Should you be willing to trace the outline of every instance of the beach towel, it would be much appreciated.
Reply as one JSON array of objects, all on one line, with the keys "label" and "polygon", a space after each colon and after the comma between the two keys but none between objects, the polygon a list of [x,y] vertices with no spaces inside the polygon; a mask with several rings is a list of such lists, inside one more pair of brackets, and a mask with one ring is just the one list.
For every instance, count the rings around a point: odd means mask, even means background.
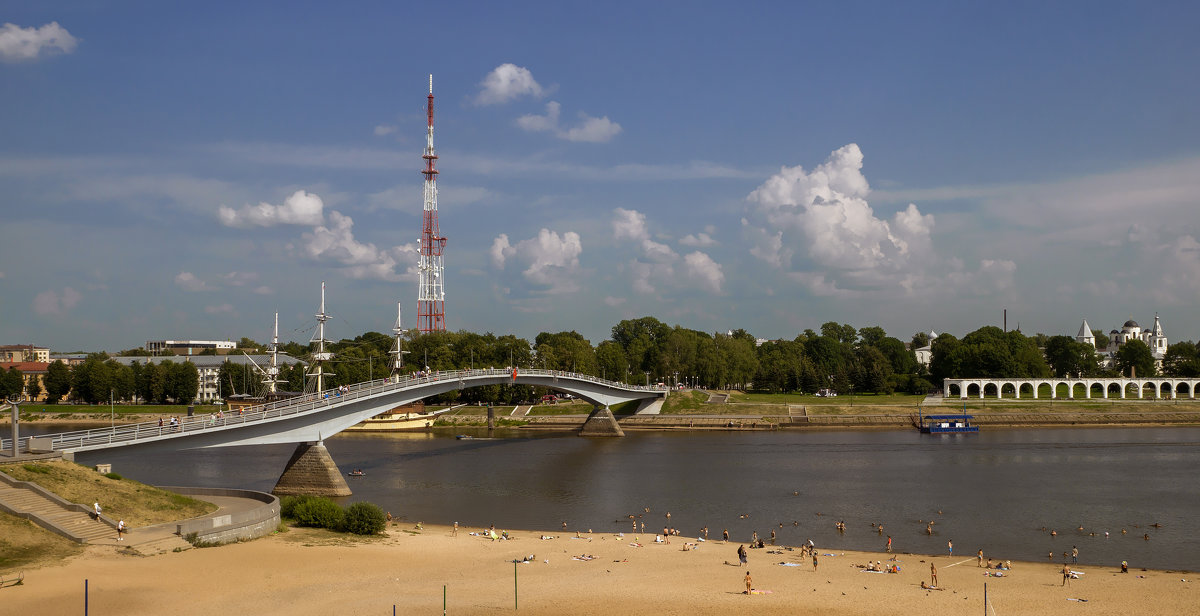
[{"label": "beach towel", "polygon": [[754,589],[750,591],[750,594],[755,595],[771,594],[774,592],[770,590],[764,590]]},{"label": "beach towel", "polygon": [[793,567],[797,567],[801,566],[801,565],[797,563],[779,562],[781,563],[777,563],[782,566]]}]

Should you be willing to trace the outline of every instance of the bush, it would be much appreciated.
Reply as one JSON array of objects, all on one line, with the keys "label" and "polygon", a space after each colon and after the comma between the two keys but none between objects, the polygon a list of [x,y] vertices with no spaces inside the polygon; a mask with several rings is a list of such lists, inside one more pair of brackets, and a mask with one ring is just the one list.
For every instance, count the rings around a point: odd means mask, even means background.
[{"label": "bush", "polygon": [[306,526],[336,530],[341,528],[345,513],[341,506],[329,499],[316,497],[297,503],[292,509],[293,517],[299,526]]},{"label": "bush", "polygon": [[294,511],[295,507],[300,504],[316,498],[317,497],[306,495],[299,495],[295,496],[285,496],[280,499],[280,517],[293,519],[295,518]]},{"label": "bush", "polygon": [[346,510],[342,528],[347,532],[362,535],[370,535],[382,532],[386,526],[385,514],[379,506],[368,502],[355,502]]},{"label": "bush", "polygon": [[111,473],[106,473],[104,476],[110,479],[117,480],[122,480],[123,478],[120,474],[113,472],[109,472]]}]

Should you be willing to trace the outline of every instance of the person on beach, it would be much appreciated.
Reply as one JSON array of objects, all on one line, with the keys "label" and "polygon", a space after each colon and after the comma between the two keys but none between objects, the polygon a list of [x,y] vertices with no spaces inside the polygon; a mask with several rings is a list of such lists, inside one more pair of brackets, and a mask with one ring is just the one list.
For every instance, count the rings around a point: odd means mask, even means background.
[{"label": "person on beach", "polygon": [[947,544],[948,546],[948,552],[949,556],[953,557],[953,544],[952,540],[949,540]]},{"label": "person on beach", "polygon": [[123,541],[123,535],[126,529],[125,524],[122,518],[117,525],[118,541]]},{"label": "person on beach", "polygon": [[818,557],[815,551],[812,554],[812,561],[814,569],[814,573],[818,568]]},{"label": "person on beach", "polygon": [[102,513],[101,507],[98,502],[94,502],[93,508],[94,514],[94,518],[98,521],[100,521],[101,511]]},{"label": "person on beach", "polygon": [[1071,570],[1068,564],[1064,563],[1062,572],[1063,576],[1062,586],[1068,585],[1071,575]]},{"label": "person on beach", "polygon": [[728,529],[724,529],[723,534],[723,540],[726,544],[727,543],[729,539],[729,534]]},{"label": "person on beach", "polygon": [[887,537],[886,552],[891,554],[892,550],[892,538],[889,534]]},{"label": "person on beach", "polygon": [[738,548],[737,552],[739,559],[740,564],[748,564],[747,552],[745,547],[746,546],[742,545]]},{"label": "person on beach", "polygon": [[453,525],[452,534],[452,536],[457,536],[458,532],[458,523],[456,520]]},{"label": "person on beach", "polygon": [[936,587],[937,585],[937,569],[934,563],[931,560],[930,564],[931,580],[931,586]]},{"label": "person on beach", "polygon": [[978,551],[978,565],[976,566],[982,567],[984,558],[982,549],[981,547]]},{"label": "person on beach", "polygon": [[775,529],[771,531],[770,541],[772,545],[774,545],[776,540],[776,534]]},{"label": "person on beach", "polygon": [[757,545],[758,541],[758,536],[756,531],[755,530],[752,534],[752,538],[751,545]]},{"label": "person on beach", "polygon": [[745,577],[746,590],[744,594],[751,594],[752,586],[752,579],[749,571],[747,571]]},{"label": "person on beach", "polygon": [[703,537],[706,542],[708,539],[708,527],[704,526],[702,530]]},{"label": "person on beach", "polygon": [[1071,555],[1072,559],[1072,564],[1077,564],[1078,560],[1078,554],[1079,552],[1077,546],[1073,546]]},{"label": "person on beach", "polygon": [[1128,573],[1128,562],[1123,560],[1121,563],[1121,573]]}]

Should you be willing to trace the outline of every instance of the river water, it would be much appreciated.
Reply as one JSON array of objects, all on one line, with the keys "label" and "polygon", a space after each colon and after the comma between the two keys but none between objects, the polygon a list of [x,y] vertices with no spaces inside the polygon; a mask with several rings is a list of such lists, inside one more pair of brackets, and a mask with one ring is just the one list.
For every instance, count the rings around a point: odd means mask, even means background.
[{"label": "river water", "polygon": [[[987,429],[977,435],[924,435],[907,431],[632,432],[624,438],[590,439],[570,435],[497,430],[498,439],[455,440],[453,433],[370,435],[344,433],[325,442],[343,472],[360,467],[367,476],[348,478],[355,500],[373,501],[403,520],[506,529],[559,529],[565,520],[572,531],[630,532],[629,514],[641,515],[648,532],[661,531],[670,510],[672,526],[692,537],[706,524],[715,539],[727,528],[733,541],[747,542],[755,530],[763,538],[775,530],[780,544],[797,545],[811,537],[823,550],[853,549],[882,550],[889,534],[897,551],[946,555],[948,540],[965,559],[983,547],[987,556],[1017,560],[1046,560],[1078,545],[1081,563],[1114,566],[1127,559],[1132,567],[1200,570],[1200,428]],[[151,484],[235,487],[270,491],[295,446],[283,445],[147,454],[119,450],[77,456],[81,463],[111,462],[116,472]],[[844,534],[834,528],[838,520],[846,522]],[[45,431],[27,424],[24,433]],[[929,520],[934,520],[932,536],[925,533]],[[870,524],[883,523],[884,537]]]}]

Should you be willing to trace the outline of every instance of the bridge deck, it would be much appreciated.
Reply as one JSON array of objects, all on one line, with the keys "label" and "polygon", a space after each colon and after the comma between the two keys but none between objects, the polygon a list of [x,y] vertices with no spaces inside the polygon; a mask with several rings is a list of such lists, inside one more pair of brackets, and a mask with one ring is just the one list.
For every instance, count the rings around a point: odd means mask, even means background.
[{"label": "bridge deck", "polygon": [[[344,390],[333,389],[251,407],[239,413],[220,413],[180,418],[178,425],[160,425],[156,421],[22,438],[21,449],[28,452],[32,446],[40,450],[68,451],[100,449],[142,442],[159,441],[271,422],[282,418],[323,412],[351,402],[392,392],[418,391],[424,388],[456,382],[467,388],[473,380],[493,381],[497,378],[511,378],[513,383],[549,386],[569,391],[582,384],[610,391],[613,398],[635,399],[662,395],[666,389],[623,384],[587,375],[556,371],[532,369],[519,370],[489,368],[485,369],[436,372],[420,376],[412,375],[370,381],[349,386]],[[0,451],[11,451],[11,439],[4,439],[0,444]],[[325,438],[337,432],[329,432]]]}]

